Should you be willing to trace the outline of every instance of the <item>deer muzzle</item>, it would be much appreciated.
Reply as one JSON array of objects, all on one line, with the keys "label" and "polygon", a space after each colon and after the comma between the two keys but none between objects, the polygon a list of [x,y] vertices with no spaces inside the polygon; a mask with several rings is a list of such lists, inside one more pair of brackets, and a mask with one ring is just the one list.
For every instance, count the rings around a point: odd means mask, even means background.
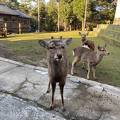
[{"label": "deer muzzle", "polygon": [[62,54],[58,53],[60,54],[55,54],[54,58],[56,62],[57,61],[61,61],[63,57]]}]

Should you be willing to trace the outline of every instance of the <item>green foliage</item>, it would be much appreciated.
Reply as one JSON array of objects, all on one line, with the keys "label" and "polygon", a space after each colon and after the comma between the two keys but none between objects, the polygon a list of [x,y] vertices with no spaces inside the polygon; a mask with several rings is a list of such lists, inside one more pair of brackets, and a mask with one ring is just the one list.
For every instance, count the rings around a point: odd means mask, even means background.
[{"label": "green foliage", "polygon": [[[44,0],[39,0],[40,4],[40,25],[41,31],[55,31],[57,30],[58,16],[58,1],[59,3],[60,26],[60,30],[69,31],[67,30],[73,29],[71,30],[81,29],[83,21],[85,10],[85,2],[86,0],[48,0],[50,1],[46,4]],[[108,1],[110,1],[112,0],[87,0],[88,3],[87,6],[87,27],[89,27],[89,30],[92,30],[94,25],[95,26],[101,23],[108,23],[109,20],[112,24],[112,22],[114,18],[115,8],[115,6]],[[37,25],[38,13],[38,0],[21,0],[22,2],[20,3],[19,4],[17,0],[0,0],[0,2],[4,3],[13,8],[16,8],[31,16],[32,20],[32,26],[36,26]],[[37,29],[37,27],[34,28]]]},{"label": "green foliage", "polygon": [[117,7],[112,4],[107,0],[100,0],[98,1],[91,1],[91,5],[92,3],[91,8],[91,9],[93,17],[93,19],[97,21],[99,23],[106,23],[106,21],[110,20],[112,22],[114,18],[115,11],[115,7]]},{"label": "green foliage", "polygon": [[81,22],[84,16],[84,12],[85,4],[85,0],[73,0],[73,12]]},{"label": "green foliage", "polygon": [[60,15],[61,21],[62,21],[67,25],[69,22],[69,18],[72,12],[72,7],[69,0],[69,2],[64,1],[66,0],[61,0],[60,3]]},{"label": "green foliage", "polygon": [[9,7],[17,9],[19,6],[19,2],[16,0],[0,0],[0,3],[7,4]]},{"label": "green foliage", "polygon": [[56,30],[57,20],[57,5],[56,0],[50,0],[48,4],[47,5],[47,12],[48,14],[47,19],[46,23],[47,21],[47,30],[50,31],[55,31]]}]

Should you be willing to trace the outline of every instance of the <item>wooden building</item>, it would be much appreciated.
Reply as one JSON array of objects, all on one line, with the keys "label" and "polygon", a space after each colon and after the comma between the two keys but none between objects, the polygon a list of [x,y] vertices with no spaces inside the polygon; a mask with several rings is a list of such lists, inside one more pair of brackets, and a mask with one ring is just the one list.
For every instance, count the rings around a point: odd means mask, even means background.
[{"label": "wooden building", "polygon": [[12,33],[19,33],[30,32],[30,17],[25,14],[22,12],[18,10],[15,10],[10,8],[6,5],[4,4],[0,4],[0,34],[5,33],[3,32]]}]

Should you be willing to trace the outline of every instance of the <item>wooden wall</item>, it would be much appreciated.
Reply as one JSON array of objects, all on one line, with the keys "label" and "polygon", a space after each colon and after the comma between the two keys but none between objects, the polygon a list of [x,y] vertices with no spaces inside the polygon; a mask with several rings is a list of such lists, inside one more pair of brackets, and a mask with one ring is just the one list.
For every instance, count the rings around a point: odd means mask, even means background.
[{"label": "wooden wall", "polygon": [[7,32],[10,33],[19,33],[30,32],[30,19],[24,18],[19,17],[10,15],[4,15],[0,14],[0,20],[3,20],[1,21],[0,22],[0,27],[1,29],[6,26]]}]

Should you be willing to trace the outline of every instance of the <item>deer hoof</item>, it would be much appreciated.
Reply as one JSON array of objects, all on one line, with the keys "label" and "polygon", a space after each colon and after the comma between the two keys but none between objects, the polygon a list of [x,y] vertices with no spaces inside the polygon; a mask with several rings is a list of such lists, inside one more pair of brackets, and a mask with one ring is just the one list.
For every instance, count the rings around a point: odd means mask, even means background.
[{"label": "deer hoof", "polygon": [[95,76],[94,79],[94,80],[98,80]]},{"label": "deer hoof", "polygon": [[91,78],[87,77],[88,80]]},{"label": "deer hoof", "polygon": [[49,88],[46,92],[46,93],[50,93],[50,92]]},{"label": "deer hoof", "polygon": [[71,71],[71,75],[74,75],[73,71],[72,73]]},{"label": "deer hoof", "polygon": [[65,112],[66,111],[65,107],[62,107],[62,111]]},{"label": "deer hoof", "polygon": [[50,105],[50,110],[54,110],[54,105]]}]

